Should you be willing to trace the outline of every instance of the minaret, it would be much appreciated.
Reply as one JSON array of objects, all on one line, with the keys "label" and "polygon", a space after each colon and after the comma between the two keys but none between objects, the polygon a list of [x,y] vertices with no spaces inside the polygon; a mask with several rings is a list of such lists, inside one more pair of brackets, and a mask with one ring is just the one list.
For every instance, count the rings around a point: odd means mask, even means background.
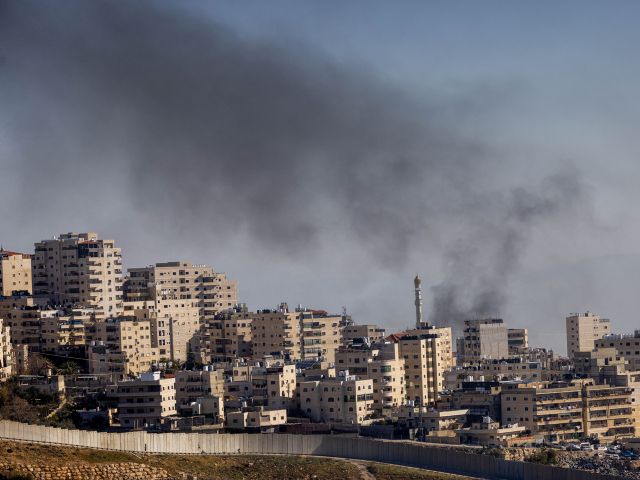
[{"label": "minaret", "polygon": [[417,274],[414,280],[415,292],[415,298],[416,320],[416,328],[419,329],[422,327],[422,300],[421,283],[421,279]]}]

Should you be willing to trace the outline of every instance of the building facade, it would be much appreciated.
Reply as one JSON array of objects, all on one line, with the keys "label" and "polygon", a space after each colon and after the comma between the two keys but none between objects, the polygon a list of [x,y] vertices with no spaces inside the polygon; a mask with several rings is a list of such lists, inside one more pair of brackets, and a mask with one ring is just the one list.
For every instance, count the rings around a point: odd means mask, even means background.
[{"label": "building facade", "polygon": [[32,272],[31,255],[8,251],[0,248],[0,296],[9,297],[18,292],[32,294]]},{"label": "building facade", "polygon": [[576,313],[569,315],[566,319],[567,353],[569,358],[573,358],[576,352],[590,352],[596,345],[596,341],[602,338],[610,333],[610,321],[590,312],[583,313],[585,314]]},{"label": "building facade", "polygon": [[123,280],[121,252],[112,240],[99,239],[97,232],[87,233],[67,233],[50,240],[44,240],[35,244],[35,253],[32,260],[33,294],[38,303],[67,306],[80,306],[94,309],[98,318],[109,318],[123,313],[123,303],[122,284]]}]

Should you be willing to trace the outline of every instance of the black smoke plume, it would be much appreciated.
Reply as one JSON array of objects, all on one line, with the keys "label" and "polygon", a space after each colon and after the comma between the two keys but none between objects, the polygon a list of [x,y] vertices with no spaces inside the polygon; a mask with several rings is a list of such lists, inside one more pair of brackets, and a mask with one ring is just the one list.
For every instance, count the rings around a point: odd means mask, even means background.
[{"label": "black smoke plume", "polygon": [[[311,48],[276,40],[269,42],[248,39],[173,2],[76,0],[54,1],[0,0],[0,153],[23,195],[16,205],[17,211],[61,216],[88,211],[97,219],[102,215],[139,219],[140,229],[164,228],[179,243],[203,235],[222,245],[239,235],[250,240],[258,252],[281,256],[284,261],[299,261],[322,250],[346,259],[352,251],[368,256],[374,269],[401,267],[418,252],[439,252],[445,258],[447,277],[434,290],[433,321],[454,324],[466,316],[500,313],[509,278],[516,271],[530,231],[540,222],[561,219],[584,193],[578,181],[551,176],[540,190],[496,186],[492,179],[505,162],[489,145],[464,133],[473,113],[468,98],[434,94],[432,98],[418,100],[373,75],[331,60]],[[116,200],[120,210],[113,212],[110,200]],[[572,194],[562,187],[568,181]]]}]

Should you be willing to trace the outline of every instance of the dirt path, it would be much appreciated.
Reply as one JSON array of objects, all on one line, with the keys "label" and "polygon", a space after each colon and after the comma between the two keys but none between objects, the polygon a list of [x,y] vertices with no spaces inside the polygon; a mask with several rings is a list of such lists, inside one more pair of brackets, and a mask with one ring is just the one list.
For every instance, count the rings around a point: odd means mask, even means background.
[{"label": "dirt path", "polygon": [[360,480],[376,480],[376,477],[370,472],[369,471],[366,464],[362,462],[356,461],[352,461],[353,464],[358,468],[360,475]]}]

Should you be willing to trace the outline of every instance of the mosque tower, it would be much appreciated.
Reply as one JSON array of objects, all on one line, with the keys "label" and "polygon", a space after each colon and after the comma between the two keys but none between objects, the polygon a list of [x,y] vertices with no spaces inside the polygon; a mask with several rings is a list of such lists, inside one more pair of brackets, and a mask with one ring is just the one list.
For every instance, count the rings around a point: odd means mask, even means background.
[{"label": "mosque tower", "polygon": [[422,308],[422,300],[421,279],[417,274],[414,279],[415,295],[416,322],[416,328],[419,329],[421,328],[423,323]]}]

